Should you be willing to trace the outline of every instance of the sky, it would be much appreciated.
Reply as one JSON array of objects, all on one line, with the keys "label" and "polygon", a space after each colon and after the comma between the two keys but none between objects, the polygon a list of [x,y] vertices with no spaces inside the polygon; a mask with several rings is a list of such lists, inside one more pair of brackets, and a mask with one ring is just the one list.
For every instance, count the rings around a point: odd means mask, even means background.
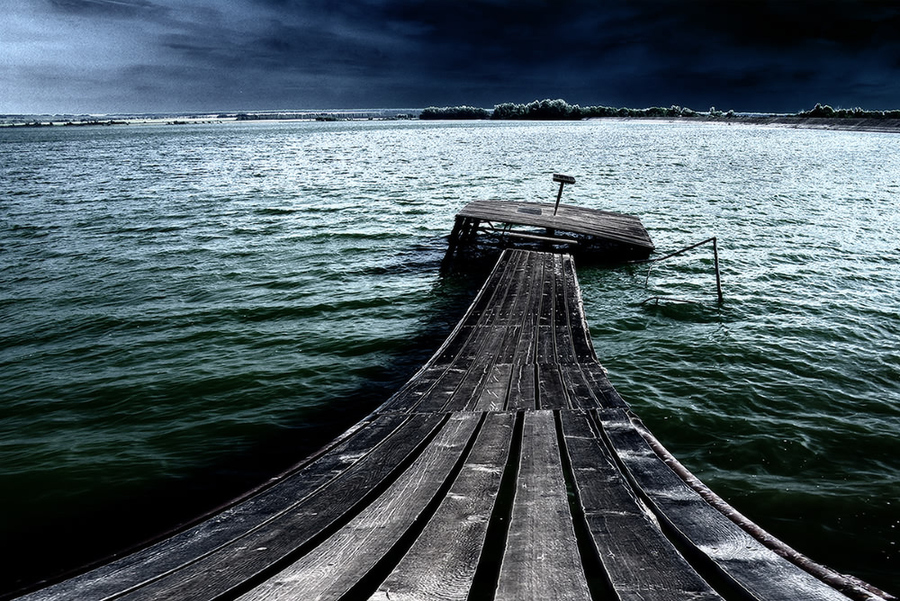
[{"label": "sky", "polygon": [[900,2],[881,0],[208,0],[4,0],[0,12],[0,114],[132,113],[389,108],[468,105],[490,108],[499,103],[561,97],[572,104],[639,108],[675,105],[701,109],[795,113],[820,103],[843,108],[900,109]]}]

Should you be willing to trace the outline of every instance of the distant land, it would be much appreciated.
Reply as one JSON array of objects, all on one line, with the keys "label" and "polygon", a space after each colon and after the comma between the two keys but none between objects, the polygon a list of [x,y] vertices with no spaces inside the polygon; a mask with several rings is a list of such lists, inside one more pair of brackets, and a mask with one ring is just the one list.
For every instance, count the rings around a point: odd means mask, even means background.
[{"label": "distant land", "polygon": [[467,106],[449,107],[428,107],[419,114],[419,119],[561,120],[575,120],[613,118],[657,119],[711,121],[810,128],[855,129],[869,131],[900,132],[900,110],[880,111],[865,110],[861,108],[845,109],[835,109],[827,105],[817,104],[811,110],[790,114],[758,113],[740,113],[732,110],[722,111],[713,107],[706,111],[699,111],[674,105],[668,108],[654,107],[639,109],[598,106],[583,107],[572,105],[561,99],[548,99],[525,104],[503,103],[490,110]]},{"label": "distant land", "polygon": [[595,119],[651,119],[708,121],[805,128],[821,128],[900,132],[900,110],[881,111],[858,108],[846,109],[817,104],[810,110],[784,114],[775,113],[722,111],[713,107],[705,112],[675,105],[667,107],[632,108],[572,105],[561,99],[544,99],[525,104],[501,103],[490,109],[468,106],[429,107],[422,109],[348,109],[252,111],[177,114],[171,113],[141,114],[65,114],[43,115],[0,114],[0,126],[12,127],[87,126],[109,126],[127,124],[155,124],[178,125],[232,121],[297,121],[400,120],[552,120],[557,121]]}]

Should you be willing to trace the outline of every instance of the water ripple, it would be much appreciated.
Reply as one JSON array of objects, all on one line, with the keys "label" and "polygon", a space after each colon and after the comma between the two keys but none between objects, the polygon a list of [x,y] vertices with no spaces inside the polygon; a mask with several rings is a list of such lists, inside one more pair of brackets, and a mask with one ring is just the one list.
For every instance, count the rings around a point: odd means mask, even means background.
[{"label": "water ripple", "polygon": [[[44,535],[121,505],[168,498],[154,506],[208,507],[270,475],[259,464],[293,461],[321,436],[340,430],[384,400],[433,350],[459,317],[478,284],[437,275],[454,212],[472,199],[554,200],[552,172],[575,174],[566,202],[640,215],[660,251],[678,248],[717,235],[726,303],[718,307],[708,246],[652,268],[579,269],[593,341],[616,386],[666,445],[707,483],[764,526],[824,562],[895,590],[900,470],[900,269],[900,159],[894,135],[646,122],[593,121],[577,123],[250,123],[219,125],[0,130],[0,462],[4,494],[0,514],[12,517],[3,534],[16,545],[27,545],[36,524],[46,524]],[[60,553],[76,554],[77,537],[54,540]],[[688,299],[698,304],[641,303],[655,296]]]}]

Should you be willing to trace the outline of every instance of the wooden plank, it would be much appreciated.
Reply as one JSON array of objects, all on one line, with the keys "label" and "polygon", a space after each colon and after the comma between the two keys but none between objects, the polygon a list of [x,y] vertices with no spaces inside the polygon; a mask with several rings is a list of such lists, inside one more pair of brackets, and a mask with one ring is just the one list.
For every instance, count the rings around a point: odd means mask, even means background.
[{"label": "wooden plank", "polygon": [[507,394],[499,389],[504,379],[507,387],[512,367],[498,367],[502,363],[511,363],[521,335],[519,323],[527,317],[527,309],[530,301],[536,255],[525,251],[513,250],[504,253],[495,270],[496,277],[492,275],[480,294],[492,301],[478,313],[470,312],[464,323],[469,324],[457,329],[454,334],[457,338],[466,337],[463,344],[453,343],[445,345],[446,352],[453,350],[454,356],[441,355],[441,359],[450,361],[455,368],[465,370],[464,376],[456,379],[452,390],[440,382],[417,407],[423,411],[477,409],[477,410],[503,408],[496,400],[504,404]]},{"label": "wooden plank", "polygon": [[578,362],[578,359],[573,341],[573,332],[569,327],[567,322],[562,322],[557,319],[557,324],[553,331],[556,362],[560,364],[574,364]]},{"label": "wooden plank", "polygon": [[592,385],[585,377],[580,364],[559,365],[559,372],[562,379],[562,384],[567,393],[572,407],[578,409],[583,409],[598,408],[602,406],[603,392],[592,387]]},{"label": "wooden plank", "polygon": [[517,485],[506,547],[503,557],[495,599],[499,601],[530,599],[547,599],[573,601],[587,601],[591,599],[578,550],[567,499],[565,481],[561,463],[553,413],[549,411],[527,412],[524,417],[524,430]]},{"label": "wooden plank", "polygon": [[535,356],[534,361],[537,363],[553,363],[557,362],[556,344],[556,331],[554,327],[550,325],[540,325],[535,330],[535,334],[537,338],[535,342]]},{"label": "wooden plank", "polygon": [[559,365],[555,363],[538,363],[537,367],[538,397],[538,407],[541,409],[565,409],[569,408],[568,396],[565,389],[562,376],[560,372]]},{"label": "wooden plank", "polygon": [[516,330],[506,337],[498,352],[497,359],[498,364],[509,364],[510,379],[507,394],[507,408],[512,410],[531,409],[535,407],[536,396],[534,360],[534,331],[541,300],[541,287],[546,259],[542,254],[523,251],[515,251],[515,256],[521,267],[522,282],[516,303],[510,309],[509,318],[516,326]]},{"label": "wooden plank", "polygon": [[564,263],[564,285],[567,292],[566,297],[567,321],[571,336],[576,362],[597,362],[595,351],[591,340],[589,328],[584,311],[584,307],[575,269],[575,262],[569,257]]},{"label": "wooden plank", "polygon": [[261,584],[239,597],[240,601],[271,601],[305,599],[318,600],[339,599],[368,574],[379,561],[387,555],[432,501],[461,457],[481,418],[479,413],[457,413],[452,416],[437,436],[414,463],[376,500],[346,525],[313,550]]},{"label": "wooden plank", "polygon": [[118,594],[153,580],[207,555],[272,520],[277,519],[296,505],[297,501],[304,498],[364,458],[368,451],[376,447],[409,418],[404,416],[387,415],[359,425],[351,435],[340,437],[328,452],[294,472],[284,475],[277,483],[240,503],[195,526],[151,546],[64,582],[41,590],[24,598],[29,600],[74,599],[100,599]]},{"label": "wooden plank", "polygon": [[640,503],[594,430],[587,413],[569,411],[560,413],[567,454],[572,470],[575,490],[597,555],[604,567],[608,580],[620,600],[663,601],[672,599],[717,600],[721,598],[688,563],[660,530],[653,519]]},{"label": "wooden plank", "polygon": [[660,459],[636,429],[625,411],[621,409],[609,409],[597,413],[615,451],[631,479],[639,488],[645,502],[650,506],[657,518],[667,525],[678,538],[692,550],[692,557],[717,567],[737,594],[747,595],[755,599],[778,599],[847,600],[843,594],[771,551],[719,511],[707,503]]},{"label": "wooden plank", "polygon": [[522,233],[509,230],[505,230],[493,228],[483,230],[485,233],[497,235],[502,238],[507,237],[538,241],[559,244],[563,244],[571,246],[576,246],[579,244],[578,240],[567,238],[563,238]]},{"label": "wooden plank", "polygon": [[614,388],[610,382],[605,369],[599,363],[593,362],[580,364],[582,373],[594,392],[601,401],[604,408],[619,408],[624,409],[628,407],[626,403]]},{"label": "wooden plank", "polygon": [[428,366],[418,372],[404,386],[379,408],[379,413],[396,412],[409,412],[413,410],[445,374],[447,367],[440,367]]},{"label": "wooden plank", "polygon": [[580,296],[576,296],[578,288],[573,278],[574,274],[573,260],[568,254],[560,257],[553,274],[556,294],[554,301],[554,318],[553,323],[555,330],[555,347],[556,361],[562,364],[578,362],[574,339],[574,334],[570,320],[570,306],[580,304]]},{"label": "wooden plank", "polygon": [[537,353],[536,340],[536,330],[539,320],[540,308],[543,296],[543,282],[545,271],[545,261],[541,260],[533,266],[533,277],[529,287],[528,303],[522,310],[520,324],[521,332],[514,353],[512,362],[521,368],[521,365],[535,362]]},{"label": "wooden plank", "polygon": [[507,409],[512,411],[531,410],[535,409],[537,405],[537,394],[535,365],[530,363],[518,363],[512,364],[512,376],[507,401]]},{"label": "wooden plank", "polygon": [[374,448],[349,448],[347,453],[364,455],[349,468],[303,499],[295,499],[287,511],[282,512],[277,519],[268,520],[208,554],[188,562],[184,566],[117,598],[126,599],[210,599],[233,590],[291,556],[331,526],[366,503],[370,493],[393,474],[409,457],[415,457],[420,447],[443,421],[443,417],[436,415],[413,415]]},{"label": "wooden plank", "polygon": [[560,267],[558,263],[558,255],[547,253],[543,253],[544,260],[543,275],[541,283],[541,302],[539,312],[539,325],[552,327],[554,324],[554,317],[556,292],[555,290],[556,280],[555,276]]},{"label": "wooden plank", "polygon": [[502,253],[498,264],[502,264],[502,271],[495,277],[491,276],[485,286],[485,296],[490,295],[490,304],[482,310],[477,322],[471,325],[479,325],[493,322],[505,304],[515,298],[515,288],[521,276],[520,262],[526,257],[521,251],[512,250]]},{"label": "wooden plank", "polygon": [[447,368],[441,378],[435,384],[422,398],[419,404],[415,408],[415,412],[434,413],[442,411],[449,400],[453,396],[460,385],[468,375],[468,370],[461,368]]},{"label": "wooden plank", "polygon": [[512,325],[507,328],[507,334],[504,338],[501,345],[497,350],[496,363],[501,364],[511,364],[516,361],[516,353],[520,346],[523,331],[522,324],[523,320],[520,318],[516,325]]},{"label": "wooden plank", "polygon": [[486,376],[481,390],[473,410],[480,411],[501,411],[505,409],[508,396],[511,384],[511,379],[512,365],[508,363],[496,364],[492,366]]},{"label": "wooden plank", "polygon": [[559,267],[554,255],[547,255],[547,260],[544,265],[543,278],[541,284],[541,297],[538,318],[538,325],[535,331],[537,338],[535,345],[536,356],[535,361],[541,363],[556,362],[555,331],[556,272]]},{"label": "wooden plank", "polygon": [[514,413],[494,413],[486,416],[485,422],[476,442],[459,475],[435,514],[409,551],[379,588],[372,599],[380,601],[463,601],[468,598],[499,489],[503,470],[509,453],[515,418]]},{"label": "wooden plank", "polygon": [[514,261],[514,279],[507,291],[507,296],[499,314],[499,318],[493,323],[502,324],[519,324],[528,306],[532,290],[534,270],[536,259],[534,253],[518,251],[510,251],[511,257],[511,265]]},{"label": "wooden plank", "polygon": [[483,331],[483,342],[478,354],[472,361],[468,368],[465,376],[458,387],[447,401],[443,407],[443,411],[472,410],[476,406],[496,360],[497,353],[508,331],[507,327],[484,326],[479,329]]}]

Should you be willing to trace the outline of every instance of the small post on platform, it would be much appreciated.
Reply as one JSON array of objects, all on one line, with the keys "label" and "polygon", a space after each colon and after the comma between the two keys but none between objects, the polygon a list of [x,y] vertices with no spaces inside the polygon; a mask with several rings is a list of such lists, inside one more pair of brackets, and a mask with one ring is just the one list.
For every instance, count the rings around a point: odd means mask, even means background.
[{"label": "small post on platform", "polygon": [[558,194],[554,210],[554,217],[557,213],[558,207],[560,203],[564,185],[567,184],[575,184],[575,178],[571,176],[560,174],[553,174],[553,181],[560,183]]}]

